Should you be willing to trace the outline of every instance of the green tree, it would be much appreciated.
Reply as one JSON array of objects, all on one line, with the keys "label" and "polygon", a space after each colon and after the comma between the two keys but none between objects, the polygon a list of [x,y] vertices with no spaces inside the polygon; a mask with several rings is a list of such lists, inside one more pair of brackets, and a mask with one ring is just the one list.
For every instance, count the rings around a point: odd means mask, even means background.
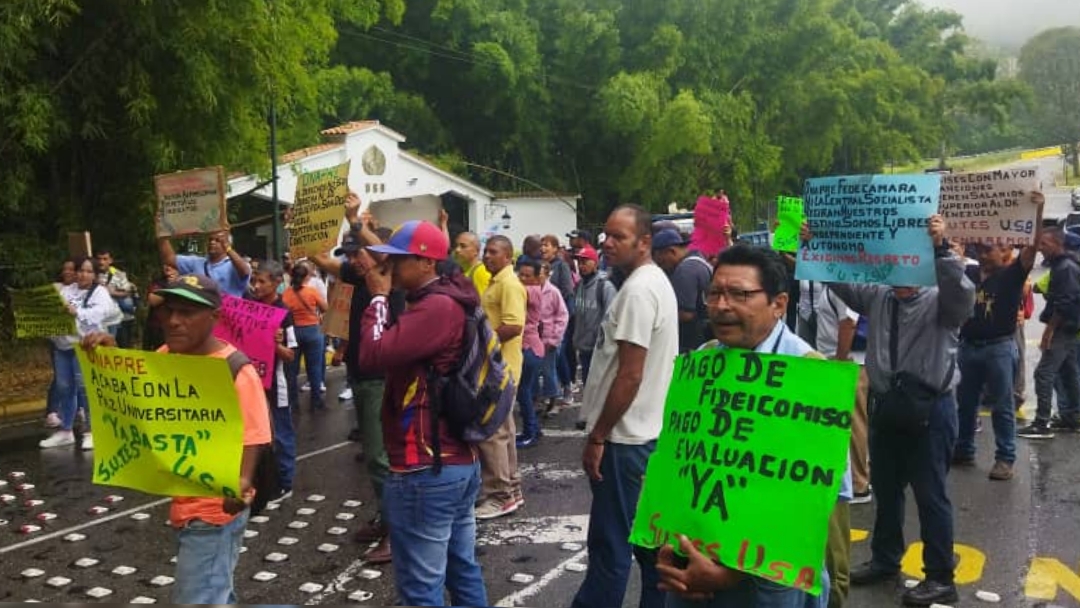
[{"label": "green tree", "polygon": [[1078,155],[1078,143],[1080,139],[1080,28],[1068,27],[1047,30],[1034,37],[1022,48],[1019,62],[1021,78],[1033,89],[1034,105],[1034,124],[1040,136],[1048,141],[1064,144],[1067,156],[1071,158],[1073,174],[1080,175],[1080,159]]},{"label": "green tree", "polygon": [[339,19],[362,25],[380,19],[400,19],[402,0],[240,0],[224,3],[207,0],[128,1],[108,3],[55,0],[14,0],[0,4],[0,51],[6,59],[0,73],[0,186],[7,195],[0,200],[0,211],[8,221],[5,230],[40,235],[47,243],[61,243],[68,229],[91,229],[96,243],[126,253],[128,266],[139,266],[155,257],[152,245],[152,178],[154,174],[221,163],[231,170],[267,170],[267,109],[274,100],[283,126],[281,136],[284,147],[307,143],[318,134],[307,129],[310,115],[318,111],[318,72],[327,64]]}]

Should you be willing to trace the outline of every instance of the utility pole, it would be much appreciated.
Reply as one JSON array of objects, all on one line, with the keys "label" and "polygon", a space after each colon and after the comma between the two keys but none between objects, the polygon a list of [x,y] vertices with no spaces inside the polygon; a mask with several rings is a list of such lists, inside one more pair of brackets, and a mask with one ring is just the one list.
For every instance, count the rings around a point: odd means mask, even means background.
[{"label": "utility pole", "polygon": [[275,260],[281,260],[283,253],[282,238],[281,215],[278,196],[278,179],[276,155],[276,107],[272,94],[270,104],[269,120],[270,132],[270,155],[272,171],[271,177],[272,181],[273,233],[272,246]]}]

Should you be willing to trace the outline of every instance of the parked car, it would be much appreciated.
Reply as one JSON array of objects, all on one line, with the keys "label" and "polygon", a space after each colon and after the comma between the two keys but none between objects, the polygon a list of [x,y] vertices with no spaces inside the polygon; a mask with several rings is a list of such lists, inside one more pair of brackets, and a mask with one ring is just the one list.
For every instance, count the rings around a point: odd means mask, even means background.
[{"label": "parked car", "polygon": [[1080,210],[1080,185],[1072,190],[1071,195],[1071,205],[1074,210]]}]

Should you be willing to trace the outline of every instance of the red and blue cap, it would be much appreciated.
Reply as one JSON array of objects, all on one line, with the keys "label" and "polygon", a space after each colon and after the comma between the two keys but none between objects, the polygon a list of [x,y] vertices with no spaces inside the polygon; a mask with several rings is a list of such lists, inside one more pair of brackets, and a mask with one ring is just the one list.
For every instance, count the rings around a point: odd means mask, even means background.
[{"label": "red and blue cap", "polygon": [[391,255],[414,255],[436,260],[444,260],[448,258],[449,240],[447,236],[440,228],[429,222],[417,220],[412,220],[404,223],[394,231],[386,243],[366,247],[371,251]]}]

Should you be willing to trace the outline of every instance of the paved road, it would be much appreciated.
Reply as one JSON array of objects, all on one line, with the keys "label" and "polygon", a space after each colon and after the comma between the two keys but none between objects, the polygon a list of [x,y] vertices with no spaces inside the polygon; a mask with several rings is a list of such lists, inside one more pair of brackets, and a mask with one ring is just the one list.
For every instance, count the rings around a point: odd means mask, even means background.
[{"label": "paved road", "polygon": [[1055,219],[1062,218],[1072,211],[1070,200],[1070,190],[1063,187],[1054,186],[1053,176],[1062,172],[1062,156],[1038,159],[1018,161],[1008,166],[1022,167],[1037,166],[1043,178],[1046,201],[1044,209],[1044,218],[1050,218]]}]

